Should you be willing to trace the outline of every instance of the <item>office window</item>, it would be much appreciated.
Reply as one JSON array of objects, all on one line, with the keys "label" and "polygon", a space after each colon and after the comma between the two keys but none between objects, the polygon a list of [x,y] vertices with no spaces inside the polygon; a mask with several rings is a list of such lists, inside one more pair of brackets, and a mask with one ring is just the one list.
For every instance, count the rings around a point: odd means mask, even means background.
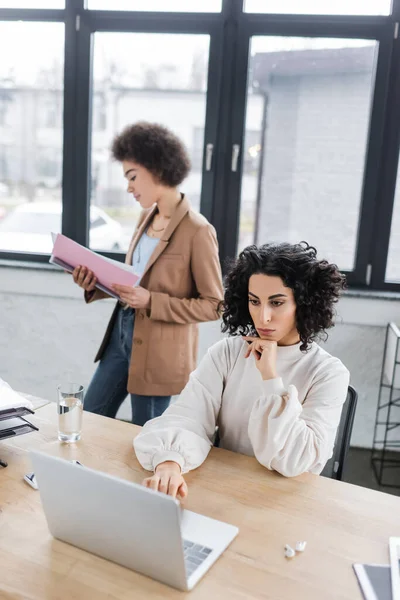
[{"label": "office window", "polygon": [[52,189],[61,185],[62,167],[61,153],[60,153],[59,148],[43,147],[37,149],[37,163],[36,168],[38,185]]},{"label": "office window", "polygon": [[385,280],[388,282],[400,282],[400,168],[398,168],[396,190],[395,197],[392,220],[391,229],[389,249]]},{"label": "office window", "polygon": [[46,83],[43,81],[43,88],[39,80],[38,84],[41,89],[35,96],[36,108],[36,112],[38,116],[40,129],[62,129],[63,107],[62,73],[60,73],[61,82],[53,83],[48,81],[47,84],[55,88],[51,90],[45,88]]},{"label": "office window", "polygon": [[[8,165],[9,153],[7,147],[3,146],[0,146],[0,181],[3,181],[8,179]],[[5,189],[5,185],[3,183],[3,190]],[[1,185],[0,187],[0,198],[1,196]]]},{"label": "office window", "polygon": [[243,173],[253,175],[257,175],[259,168],[259,162],[261,154],[263,140],[261,130],[256,130],[246,129],[245,136],[243,164]]},{"label": "office window", "polygon": [[[5,127],[11,122],[7,118],[9,114],[9,109],[8,111],[9,105],[14,101],[14,95],[12,90],[8,89],[6,81],[0,79],[0,123],[0,127]],[[1,87],[2,83],[4,87]]]},{"label": "office window", "polygon": [[23,8],[32,9],[65,9],[65,0],[0,0],[0,8],[8,8],[19,9]]},{"label": "office window", "polygon": [[[374,68],[377,43],[370,41],[268,37],[252,38],[246,122],[245,157],[251,152],[255,158],[255,170],[243,172],[241,194],[240,249],[249,244],[273,241],[289,241],[293,243],[305,240],[317,247],[320,257],[326,257],[338,263],[341,269],[352,270],[355,257],[371,99],[374,82]],[[249,131],[259,132],[249,140]]]},{"label": "office window", "polygon": [[193,127],[193,133],[191,149],[191,155],[192,171],[201,171],[202,167],[203,156],[204,142],[204,127]]},{"label": "office window", "polygon": [[[244,148],[244,155],[243,172],[247,174],[257,174],[260,154],[261,150],[261,132],[258,130],[247,130],[246,133]],[[192,163],[192,171],[201,171],[202,166],[204,143],[204,128],[195,127],[193,131],[193,142],[190,150]]]},{"label": "office window", "polygon": [[[120,251],[127,249],[141,207],[126,190],[127,183],[123,176],[121,165],[111,159],[109,150],[113,137],[128,125],[140,120],[159,123],[171,129],[187,146],[194,168],[181,188],[188,196],[195,207],[199,208],[202,177],[198,155],[202,155],[203,134],[196,138],[196,150],[194,150],[192,132],[196,130],[204,132],[206,108],[209,50],[209,36],[192,34],[123,33],[99,32],[94,35],[94,53],[92,109],[91,205],[102,208],[109,216],[107,224],[90,232],[90,244],[93,249]],[[141,60],[126,61],[126,56],[137,57]]]},{"label": "office window", "polygon": [[[63,134],[62,130],[63,90],[64,25],[60,23],[20,22],[0,22],[0,223],[0,251],[47,252],[51,249],[50,228],[46,235],[43,231],[44,224],[52,222],[56,231],[61,227],[62,154]],[[21,52],[21,39],[29,51]],[[46,44],[37,41],[46,40]]]},{"label": "office window", "polygon": [[168,0],[168,3],[164,0],[146,0],[146,3],[142,0],[88,0],[87,9],[110,10],[139,11],[180,12],[208,12],[215,13],[221,11],[222,4],[222,0]]},{"label": "office window", "polygon": [[391,12],[392,0],[289,0],[245,0],[244,8],[245,12],[251,13],[288,14],[310,14],[333,15],[389,15]]},{"label": "office window", "polygon": [[93,97],[92,101],[93,103],[93,117],[92,126],[94,131],[105,131],[107,127],[107,99],[108,101],[107,93],[96,93]]}]

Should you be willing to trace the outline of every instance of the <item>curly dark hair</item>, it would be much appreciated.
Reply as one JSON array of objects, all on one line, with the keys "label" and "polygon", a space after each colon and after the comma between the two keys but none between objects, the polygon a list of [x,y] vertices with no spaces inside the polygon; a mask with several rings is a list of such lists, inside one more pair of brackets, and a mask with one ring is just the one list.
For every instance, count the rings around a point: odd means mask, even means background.
[{"label": "curly dark hair", "polygon": [[338,301],[341,292],[345,287],[346,281],[336,265],[324,260],[317,260],[317,250],[306,242],[292,245],[288,243],[266,244],[259,247],[253,245],[244,249],[236,260],[232,262],[225,280],[225,293],[222,305],[223,313],[222,318],[223,322],[222,331],[234,335],[257,335],[250,314],[248,304],[248,286],[250,277],[255,274],[262,274],[280,277],[286,287],[292,289],[296,305],[296,326],[300,336],[301,344],[300,349],[305,352],[317,337],[327,339],[326,330],[334,325],[333,320],[335,313],[333,304]]},{"label": "curly dark hair", "polygon": [[171,188],[179,186],[189,173],[191,167],[190,160],[184,145],[176,135],[166,128],[158,124],[143,122],[138,122],[127,127],[119,134],[115,138],[112,145],[112,154],[114,159],[118,161],[130,160],[146,168],[162,184]]}]

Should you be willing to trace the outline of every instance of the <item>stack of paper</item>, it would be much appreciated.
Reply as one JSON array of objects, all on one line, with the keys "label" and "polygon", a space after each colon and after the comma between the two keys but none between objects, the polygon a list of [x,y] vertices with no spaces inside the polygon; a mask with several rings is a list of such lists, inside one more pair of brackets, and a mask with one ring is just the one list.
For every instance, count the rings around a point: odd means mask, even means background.
[{"label": "stack of paper", "polygon": [[5,381],[0,378],[0,412],[3,411],[17,408],[26,407],[33,411],[33,406],[31,402],[20,395],[11,388]]},{"label": "stack of paper", "polygon": [[22,417],[28,414],[33,414],[33,406],[31,402],[14,391],[4,380],[0,379],[0,440],[22,434],[39,429]]}]

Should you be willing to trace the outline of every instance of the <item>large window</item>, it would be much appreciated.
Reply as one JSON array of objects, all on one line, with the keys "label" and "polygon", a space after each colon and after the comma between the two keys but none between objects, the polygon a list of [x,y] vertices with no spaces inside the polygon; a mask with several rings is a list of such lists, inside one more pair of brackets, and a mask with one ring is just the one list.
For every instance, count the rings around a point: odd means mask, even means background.
[{"label": "large window", "polygon": [[291,0],[245,0],[245,11],[252,13],[270,13],[303,14],[340,15],[390,15],[392,0]]},{"label": "large window", "polygon": [[[48,253],[51,249],[51,230],[61,231],[62,159],[63,132],[62,128],[63,106],[64,25],[60,23],[0,22],[0,241],[0,251],[38,252]],[[21,52],[21,41],[29,51]],[[37,42],[45,39],[45,43]]]},{"label": "large window", "polygon": [[391,229],[389,251],[386,272],[386,281],[400,283],[400,170],[399,168],[397,178],[396,189],[394,206]]},{"label": "large window", "polygon": [[[354,267],[371,100],[374,84],[374,71],[377,43],[363,40],[255,37],[252,39],[247,101],[246,132],[243,151],[244,165],[241,194],[240,248],[253,242],[286,241],[294,243],[305,240],[317,247],[320,255],[336,261],[342,269],[351,271]],[[248,172],[249,159],[255,160],[253,170]],[[258,139],[253,137],[255,128],[258,132]]]},{"label": "large window", "polygon": [[122,261],[141,209],[130,194],[119,163],[111,159],[112,140],[126,126],[140,120],[161,123],[175,132],[187,146],[193,168],[181,187],[195,208],[210,220],[217,231],[222,264],[247,245],[279,240],[293,242],[305,240],[316,247],[319,255],[337,263],[346,274],[350,286],[368,289],[400,291],[400,172],[396,172],[400,146],[400,44],[399,30],[400,0],[168,0],[0,0],[0,259],[47,262],[52,248],[51,232],[61,231],[76,241]]},{"label": "large window", "polygon": [[164,0],[146,0],[146,3],[142,0],[88,0],[88,9],[108,10],[139,11],[181,12],[221,12],[222,0],[168,0],[168,3]]},{"label": "large window", "polygon": [[[104,250],[126,250],[141,208],[131,195],[127,194],[121,166],[111,160],[109,148],[112,138],[131,122],[141,120],[160,123],[174,131],[186,145],[193,163],[192,171],[182,187],[196,209],[200,209],[200,196],[202,181],[202,164],[199,158],[203,148],[206,105],[209,50],[209,37],[205,35],[121,33],[107,33],[95,33],[94,52],[94,63],[92,153],[91,203],[105,210],[110,217],[109,226],[91,233],[91,242],[101,243]],[[198,135],[193,140],[193,130],[202,131],[202,135]],[[126,57],[140,57],[140,60],[126,60]]]},{"label": "large window", "polygon": [[65,0],[0,0],[0,8],[19,9],[61,9],[65,8]]}]

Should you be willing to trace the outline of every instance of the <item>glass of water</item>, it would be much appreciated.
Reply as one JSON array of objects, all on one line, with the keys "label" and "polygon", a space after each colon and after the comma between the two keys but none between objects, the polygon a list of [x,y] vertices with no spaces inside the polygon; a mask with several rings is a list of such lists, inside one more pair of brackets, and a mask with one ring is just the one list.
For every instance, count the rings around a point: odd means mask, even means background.
[{"label": "glass of water", "polygon": [[57,406],[58,418],[58,439],[63,442],[75,442],[81,439],[82,420],[84,396],[84,387],[78,384],[70,383],[57,386],[58,394]]}]

